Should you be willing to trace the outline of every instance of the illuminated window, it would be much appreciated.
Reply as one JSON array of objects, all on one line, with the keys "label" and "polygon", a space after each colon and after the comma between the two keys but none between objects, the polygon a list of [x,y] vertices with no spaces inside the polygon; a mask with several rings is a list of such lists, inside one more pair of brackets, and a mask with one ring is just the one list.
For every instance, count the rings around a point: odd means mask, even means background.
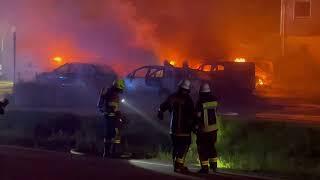
[{"label": "illuminated window", "polygon": [[311,0],[297,0],[295,1],[295,5],[294,12],[295,18],[304,18],[311,17]]}]

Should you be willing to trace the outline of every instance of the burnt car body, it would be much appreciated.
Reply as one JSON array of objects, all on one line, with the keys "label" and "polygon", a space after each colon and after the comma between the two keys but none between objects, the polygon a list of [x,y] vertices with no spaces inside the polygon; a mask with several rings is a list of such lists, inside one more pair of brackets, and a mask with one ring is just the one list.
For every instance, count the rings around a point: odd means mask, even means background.
[{"label": "burnt car body", "polygon": [[198,70],[203,72],[210,76],[208,80],[208,76],[201,76],[213,84],[216,91],[220,94],[229,92],[230,93],[235,92],[233,91],[244,93],[251,93],[255,90],[256,86],[255,64],[252,62],[240,62],[242,63],[235,62],[225,61],[227,62],[206,63],[201,65]]},{"label": "burnt car body", "polygon": [[177,83],[183,79],[188,78],[193,82],[194,90],[198,90],[197,87],[198,84],[204,81],[210,82],[214,85],[214,89],[223,89],[225,92],[227,88],[228,89],[235,90],[252,93],[255,88],[255,67],[254,63],[245,63],[223,62],[218,63],[202,64],[198,69],[184,68],[180,68],[169,65],[161,66],[144,66],[139,68],[135,70],[126,77],[126,83],[128,87],[129,92],[153,93],[154,94],[156,93],[160,95],[164,93],[164,92],[169,93],[173,92],[176,89]]},{"label": "burnt car body", "polygon": [[67,63],[57,68],[51,72],[46,72],[38,75],[35,81],[31,82],[21,82],[14,86],[14,92],[17,106],[36,107],[90,107],[94,108],[96,104],[99,94],[99,92],[103,87],[110,86],[116,78],[116,73],[111,68],[101,65],[81,63]]},{"label": "burnt car body", "polygon": [[209,82],[211,85],[216,95],[224,105],[223,109],[226,107],[236,106],[251,98],[255,89],[255,67],[254,63],[219,62],[219,63],[202,64],[198,69],[192,69],[188,67],[175,67],[167,63],[163,66],[144,66],[134,70],[125,78],[127,88],[125,92],[125,96],[134,108],[139,111],[143,110],[144,115],[149,113],[150,117],[156,112],[160,102],[164,100],[168,95],[177,90],[177,84],[183,79],[187,78],[192,81],[191,95],[194,100],[197,100],[200,84],[203,82]]},{"label": "burnt car body", "polygon": [[42,73],[36,76],[36,80],[38,83],[47,84],[53,85],[61,87],[74,87],[89,88],[100,89],[104,86],[111,83],[116,77],[116,73],[112,69],[108,67],[103,65],[83,63],[67,63],[49,72]]}]

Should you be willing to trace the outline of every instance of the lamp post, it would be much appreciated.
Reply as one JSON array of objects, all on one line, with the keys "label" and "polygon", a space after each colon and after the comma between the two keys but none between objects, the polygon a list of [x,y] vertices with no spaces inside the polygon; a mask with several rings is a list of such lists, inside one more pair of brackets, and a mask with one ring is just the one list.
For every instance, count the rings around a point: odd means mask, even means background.
[{"label": "lamp post", "polygon": [[286,54],[286,48],[287,32],[286,28],[287,12],[287,0],[281,0],[281,6],[280,27],[281,43],[281,52],[282,56],[285,56]]},{"label": "lamp post", "polygon": [[13,83],[16,83],[16,27],[12,27],[13,39]]}]

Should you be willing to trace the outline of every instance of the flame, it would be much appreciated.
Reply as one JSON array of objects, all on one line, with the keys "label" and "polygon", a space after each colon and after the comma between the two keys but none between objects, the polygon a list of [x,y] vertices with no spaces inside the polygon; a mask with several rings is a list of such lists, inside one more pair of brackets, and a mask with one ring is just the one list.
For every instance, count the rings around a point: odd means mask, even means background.
[{"label": "flame", "polygon": [[242,62],[240,63],[246,62],[246,59],[244,58],[237,58],[233,61],[236,62],[240,62],[238,63]]},{"label": "flame", "polygon": [[55,63],[60,64],[62,63],[63,59],[62,57],[58,56],[56,57],[54,57],[53,60]]},{"label": "flame", "polygon": [[173,66],[177,65],[176,64],[176,63],[177,62],[173,61],[168,62]]},{"label": "flame", "polygon": [[208,72],[212,71],[211,70],[211,66],[204,66],[203,71]]},{"label": "flame", "polygon": [[262,79],[258,79],[258,85],[263,86],[264,85],[264,81]]}]

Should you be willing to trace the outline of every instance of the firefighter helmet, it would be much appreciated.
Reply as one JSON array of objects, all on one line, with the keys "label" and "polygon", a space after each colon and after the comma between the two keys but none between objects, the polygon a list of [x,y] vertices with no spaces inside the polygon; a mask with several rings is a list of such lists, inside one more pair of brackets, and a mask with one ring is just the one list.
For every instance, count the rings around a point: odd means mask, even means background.
[{"label": "firefighter helmet", "polygon": [[125,88],[125,81],[122,79],[114,81],[113,86],[117,88],[117,89],[124,90]]},{"label": "firefighter helmet", "polygon": [[181,88],[186,90],[190,90],[191,88],[191,81],[187,79],[180,81],[179,86]]},{"label": "firefighter helmet", "polygon": [[207,83],[203,83],[200,88],[200,92],[203,93],[207,93],[211,92],[211,89],[209,84]]}]

